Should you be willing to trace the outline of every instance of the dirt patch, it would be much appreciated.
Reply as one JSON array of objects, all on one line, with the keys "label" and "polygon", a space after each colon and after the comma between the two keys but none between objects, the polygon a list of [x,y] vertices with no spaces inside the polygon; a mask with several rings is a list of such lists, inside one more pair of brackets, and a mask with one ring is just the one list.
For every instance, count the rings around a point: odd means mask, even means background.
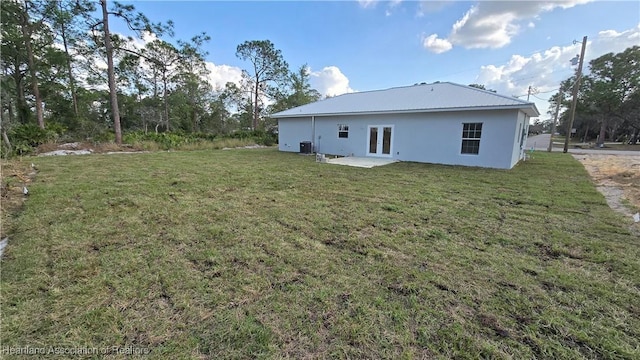
[{"label": "dirt patch", "polygon": [[[640,155],[615,155],[593,154],[572,155],[583,164],[595,182],[598,190],[605,196],[607,202],[612,209],[625,215],[630,217],[640,209]],[[637,224],[634,227],[640,228]]]},{"label": "dirt patch", "polygon": [[29,161],[28,160],[0,161],[0,211],[1,215],[0,224],[0,238],[3,239],[10,233],[13,225],[14,215],[18,213],[22,208],[24,202],[27,198],[28,188],[37,173],[37,166]]},{"label": "dirt patch", "polygon": [[36,153],[40,156],[56,156],[73,155],[102,154],[114,154],[147,152],[132,145],[126,144],[119,145],[112,143],[98,143],[94,144],[86,142],[73,142],[60,144],[54,143],[48,143],[40,145],[37,149]]}]

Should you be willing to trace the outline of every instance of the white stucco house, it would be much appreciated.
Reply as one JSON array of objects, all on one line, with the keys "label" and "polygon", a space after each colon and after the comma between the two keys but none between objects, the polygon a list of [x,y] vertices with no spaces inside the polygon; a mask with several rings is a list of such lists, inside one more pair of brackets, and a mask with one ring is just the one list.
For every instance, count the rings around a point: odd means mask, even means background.
[{"label": "white stucco house", "polygon": [[327,154],[362,157],[383,157],[406,161],[510,169],[523,158],[529,119],[540,115],[534,103],[463,85],[447,82],[438,82],[431,84],[426,84],[346,94],[319,101],[273,114],[278,121],[279,151],[300,152],[304,141],[304,150]]}]

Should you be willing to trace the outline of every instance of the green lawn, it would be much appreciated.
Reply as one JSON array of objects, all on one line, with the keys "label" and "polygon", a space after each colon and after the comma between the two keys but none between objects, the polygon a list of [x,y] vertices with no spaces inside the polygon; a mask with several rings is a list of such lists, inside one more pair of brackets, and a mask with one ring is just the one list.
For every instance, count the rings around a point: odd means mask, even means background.
[{"label": "green lawn", "polygon": [[[533,158],[508,171],[408,163],[365,169],[314,163],[315,158],[266,150],[205,151],[35,158],[39,171],[26,206],[14,223],[11,239],[2,259],[2,312],[1,347],[127,347],[151,350],[150,358],[439,358],[640,358],[640,240],[629,232],[628,220],[610,210],[581,165],[567,154],[536,152]],[[127,357],[112,351],[110,358]]]}]

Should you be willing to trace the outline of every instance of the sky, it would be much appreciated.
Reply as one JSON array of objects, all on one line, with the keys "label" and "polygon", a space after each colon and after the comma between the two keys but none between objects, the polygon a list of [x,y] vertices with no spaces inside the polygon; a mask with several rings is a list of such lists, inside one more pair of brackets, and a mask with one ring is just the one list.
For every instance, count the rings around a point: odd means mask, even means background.
[{"label": "sky", "polygon": [[[349,92],[375,90],[426,82],[447,81],[462,84],[479,83],[502,94],[526,99],[529,87],[534,89],[529,101],[535,102],[543,120],[550,118],[548,100],[557,90],[561,81],[571,76],[577,69],[569,61],[579,53],[583,36],[588,36],[584,70],[588,72],[588,61],[610,52],[618,53],[633,45],[640,45],[640,1],[602,1],[580,0],[547,1],[416,1],[399,0],[387,1],[363,0],[355,1],[122,1],[132,5],[154,22],[174,21],[174,38],[162,37],[173,44],[179,39],[186,40],[204,31],[212,38],[204,47],[212,85],[222,88],[227,81],[239,82],[242,70],[250,65],[236,57],[236,46],[248,40],[270,40],[294,71],[306,64],[309,68],[311,85],[323,94],[333,96]],[[128,34],[125,24],[113,19],[110,23],[112,31]]]}]

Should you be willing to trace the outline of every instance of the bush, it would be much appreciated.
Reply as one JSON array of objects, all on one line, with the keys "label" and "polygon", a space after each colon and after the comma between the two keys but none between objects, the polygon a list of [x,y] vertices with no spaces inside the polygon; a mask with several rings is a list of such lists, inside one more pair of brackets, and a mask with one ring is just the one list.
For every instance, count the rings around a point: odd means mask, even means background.
[{"label": "bush", "polygon": [[144,145],[148,148],[150,142],[156,143],[158,147],[164,150],[175,149],[195,149],[218,148],[225,139],[234,140],[229,143],[236,143],[245,145],[256,144],[271,146],[277,142],[277,137],[272,133],[261,131],[240,131],[224,137],[218,137],[214,134],[202,133],[185,133],[181,131],[158,133],[145,133],[141,131],[128,133],[123,136],[123,142],[136,146]]},{"label": "bush", "polygon": [[29,146],[30,147],[35,147],[49,140],[47,137],[47,133],[46,129],[42,129],[38,126],[31,124],[26,124],[15,127],[10,130],[8,135],[10,139],[16,148],[20,144]]},{"label": "bush", "polygon": [[26,155],[31,153],[40,145],[49,142],[57,140],[60,136],[66,132],[66,128],[60,124],[54,123],[48,123],[43,129],[36,125],[32,124],[27,124],[16,126],[10,129],[7,134],[12,144],[13,149],[12,150],[13,154],[22,155]]},{"label": "bush", "polygon": [[245,130],[239,131],[228,136],[236,139],[253,139],[256,143],[260,145],[271,146],[277,143],[277,136],[275,133],[262,130],[252,130],[250,131]]},{"label": "bush", "polygon": [[101,143],[114,142],[115,140],[115,134],[111,131],[107,129],[103,129],[105,130],[100,130],[93,134],[93,136],[89,138],[87,138],[91,140],[95,143]]},{"label": "bush", "polygon": [[217,137],[213,134],[199,133],[193,133],[187,134],[181,131],[158,133],[153,132],[151,133],[145,133],[141,131],[136,132],[132,132],[124,135],[123,139],[124,143],[135,144],[146,142],[155,142],[161,148],[165,150],[178,148],[186,145],[195,144],[205,141],[212,141]]}]

